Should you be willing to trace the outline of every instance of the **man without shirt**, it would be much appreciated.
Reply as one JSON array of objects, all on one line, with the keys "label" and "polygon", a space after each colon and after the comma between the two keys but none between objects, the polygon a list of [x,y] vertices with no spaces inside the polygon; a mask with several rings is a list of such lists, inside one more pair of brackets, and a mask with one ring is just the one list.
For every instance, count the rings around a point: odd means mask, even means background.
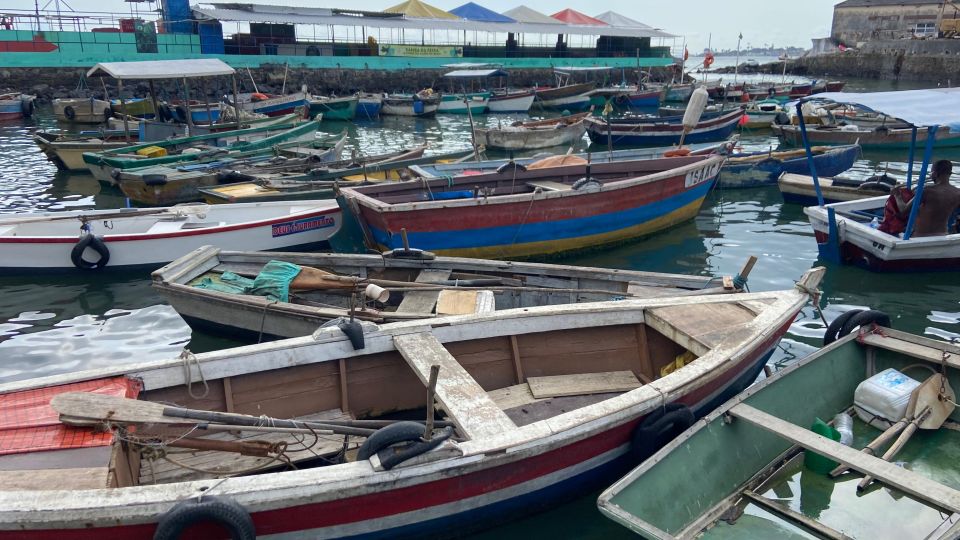
[{"label": "man without shirt", "polygon": [[960,189],[949,184],[952,171],[952,163],[948,160],[940,160],[934,164],[932,177],[934,184],[925,187],[920,208],[915,221],[913,237],[946,235],[952,225],[947,222],[960,206]]}]

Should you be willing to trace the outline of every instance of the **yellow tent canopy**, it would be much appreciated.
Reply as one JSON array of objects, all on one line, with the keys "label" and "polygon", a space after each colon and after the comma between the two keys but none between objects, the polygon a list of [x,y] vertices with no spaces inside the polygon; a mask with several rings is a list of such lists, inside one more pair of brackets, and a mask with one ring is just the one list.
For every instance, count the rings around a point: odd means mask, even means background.
[{"label": "yellow tent canopy", "polygon": [[389,13],[401,13],[409,17],[443,19],[459,19],[454,15],[419,0],[407,0],[399,4],[383,10]]}]

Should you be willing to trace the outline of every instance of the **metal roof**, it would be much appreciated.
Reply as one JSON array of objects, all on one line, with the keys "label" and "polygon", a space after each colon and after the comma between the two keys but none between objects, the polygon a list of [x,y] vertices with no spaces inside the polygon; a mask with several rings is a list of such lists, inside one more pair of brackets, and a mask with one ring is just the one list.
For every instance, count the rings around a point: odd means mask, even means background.
[{"label": "metal roof", "polygon": [[[657,30],[637,28],[624,28],[577,25],[567,25],[557,21],[549,24],[516,22],[512,23],[475,21],[459,19],[435,19],[379,16],[375,13],[355,14],[327,8],[312,8],[257,4],[213,3],[194,6],[193,11],[198,18],[225,21],[289,24],[307,24],[382,28],[473,31],[508,33],[585,35],[590,36],[647,37],[674,37]],[[504,13],[512,17],[511,12]]]},{"label": "metal roof", "polygon": [[844,104],[854,104],[863,108],[893,117],[918,127],[938,125],[949,126],[951,131],[960,131],[960,88],[937,88],[931,89],[862,93],[840,92],[816,94],[801,101],[826,101]]},{"label": "metal roof", "polygon": [[122,80],[175,79],[217,76],[234,74],[235,70],[221,60],[216,58],[197,59],[139,61],[98,63],[87,72],[87,77],[100,77],[107,76]]}]

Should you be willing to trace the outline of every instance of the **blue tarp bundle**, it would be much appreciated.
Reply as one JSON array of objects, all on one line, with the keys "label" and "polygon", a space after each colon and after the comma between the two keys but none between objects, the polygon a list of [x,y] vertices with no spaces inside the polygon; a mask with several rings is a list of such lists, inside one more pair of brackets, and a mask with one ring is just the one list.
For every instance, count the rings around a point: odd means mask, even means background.
[{"label": "blue tarp bundle", "polygon": [[473,2],[469,2],[449,11],[450,13],[464,19],[474,21],[512,23],[517,21],[509,17],[495,12]]}]

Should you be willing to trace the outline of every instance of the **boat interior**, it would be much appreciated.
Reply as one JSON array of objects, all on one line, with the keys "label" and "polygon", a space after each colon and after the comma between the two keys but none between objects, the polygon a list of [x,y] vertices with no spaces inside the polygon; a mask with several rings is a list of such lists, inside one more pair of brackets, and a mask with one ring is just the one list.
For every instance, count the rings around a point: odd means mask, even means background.
[{"label": "boat interior", "polygon": [[700,162],[710,156],[682,156],[665,159],[654,159],[591,163],[584,165],[570,165],[540,169],[529,169],[512,161],[503,165],[495,172],[478,175],[465,175],[452,178],[422,179],[418,182],[388,183],[358,188],[356,192],[388,204],[474,198],[543,192],[576,190],[575,184],[589,175],[589,179],[601,184],[657,174]]},{"label": "boat interior", "polygon": [[[273,219],[287,215],[301,214],[319,207],[303,202],[279,202],[270,204],[252,203],[240,209],[213,205],[190,203],[164,208],[90,212],[85,212],[75,216],[64,215],[38,216],[11,219],[0,221],[0,237],[76,237],[80,234],[81,216],[95,234],[108,237],[115,235],[148,234],[160,234],[188,230],[214,228],[233,224]],[[335,211],[335,203],[330,200],[329,209]]]},{"label": "boat interior", "polygon": [[[102,406],[96,393],[73,394],[69,408],[56,407],[61,420],[81,427],[56,425],[68,435],[87,434],[107,423],[117,429],[113,442],[104,446],[0,456],[0,475],[5,489],[81,489],[145,485],[334,465],[353,460],[366,435],[337,433],[345,426],[366,427],[365,420],[426,420],[432,366],[439,366],[434,391],[437,407],[432,419],[453,438],[440,447],[411,461],[422,463],[464,454],[464,442],[486,440],[541,421],[558,421],[566,412],[581,411],[701,362],[717,362],[727,354],[713,350],[721,343],[740,343],[755,337],[761,325],[751,324],[761,312],[779,314],[785,305],[772,293],[733,296],[664,301],[644,306],[620,303],[535,313],[518,310],[509,318],[451,319],[431,327],[413,321],[367,331],[365,348],[354,352],[341,331],[320,329],[313,337],[193,356],[185,352],[181,359],[126,374],[145,385],[138,397]],[[710,375],[711,370],[694,370],[635,398],[652,406],[665,393]],[[208,427],[218,422],[190,420],[197,411],[233,413],[255,421],[245,427],[236,423]],[[276,419],[297,419],[300,429],[280,429]],[[563,423],[585,421],[582,416],[566,415]],[[192,414],[171,413],[169,407],[188,409]],[[597,419],[610,412],[593,409]],[[393,450],[380,451],[378,460]]]},{"label": "boat interior", "polygon": [[[960,346],[884,328],[852,334],[756,386],[707,417],[707,423],[688,431],[601,496],[601,508],[617,521],[657,538],[835,538],[956,538],[960,531],[960,416],[953,391],[960,383]],[[883,419],[879,408],[871,409],[864,403],[886,403],[864,388],[860,385],[875,375],[883,378],[891,367],[900,373],[889,377],[893,385],[904,385],[904,374],[915,385],[903,419]],[[836,414],[847,412],[852,416],[852,437],[847,445],[816,431],[817,420],[837,426]],[[689,467],[690,460],[711,464],[705,467]]]}]

